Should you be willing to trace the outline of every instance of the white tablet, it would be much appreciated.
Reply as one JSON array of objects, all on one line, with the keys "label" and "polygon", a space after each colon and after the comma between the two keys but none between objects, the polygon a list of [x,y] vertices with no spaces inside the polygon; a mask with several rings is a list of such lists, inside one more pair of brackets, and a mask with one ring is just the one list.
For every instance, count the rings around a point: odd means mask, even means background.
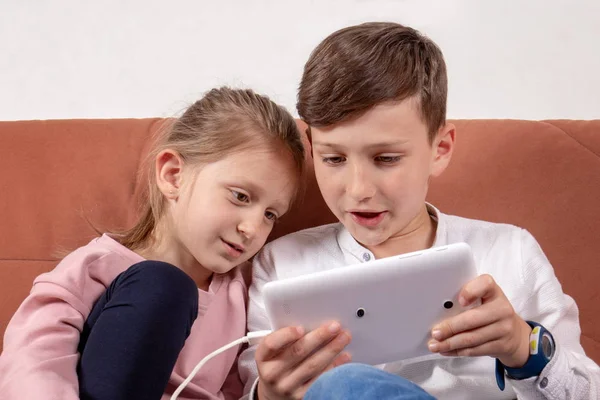
[{"label": "white tablet", "polygon": [[427,347],[433,326],[444,319],[458,314],[475,305],[463,309],[458,302],[458,294],[463,285],[477,276],[476,266],[470,247],[464,242],[425,250],[334,269],[288,279],[270,282],[265,285],[263,293],[267,315],[274,330],[288,326],[303,326],[308,332],[329,320],[338,320],[344,329],[351,331],[352,341],[345,349],[352,355],[352,361],[374,365],[432,354]]}]

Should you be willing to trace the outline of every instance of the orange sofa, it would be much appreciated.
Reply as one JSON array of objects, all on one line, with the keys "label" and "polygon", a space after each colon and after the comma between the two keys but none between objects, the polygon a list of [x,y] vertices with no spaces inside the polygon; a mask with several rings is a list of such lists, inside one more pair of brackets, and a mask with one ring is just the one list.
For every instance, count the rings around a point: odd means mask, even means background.
[{"label": "orange sofa", "polygon": [[[600,121],[581,121],[457,120],[457,146],[453,161],[442,177],[432,181],[429,200],[446,213],[519,225],[531,231],[541,244],[553,265],[566,293],[575,298],[579,306],[583,347],[596,362],[600,363],[600,299],[597,288],[600,281],[600,127]],[[128,226],[134,221],[140,180],[136,172],[149,143],[149,136],[163,123],[161,119],[71,120],[0,122],[0,308],[0,336],[21,301],[26,297],[35,276],[54,267],[59,253],[73,249],[87,242],[95,235],[92,224],[102,231]],[[277,226],[272,238],[303,228],[334,221],[319,195],[315,182],[311,179],[304,202]]]}]

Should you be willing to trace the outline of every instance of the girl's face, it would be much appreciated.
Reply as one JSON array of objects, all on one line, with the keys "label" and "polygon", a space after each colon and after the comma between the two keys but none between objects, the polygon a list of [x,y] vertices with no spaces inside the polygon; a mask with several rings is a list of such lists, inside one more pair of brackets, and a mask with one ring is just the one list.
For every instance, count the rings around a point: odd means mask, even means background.
[{"label": "girl's face", "polygon": [[[172,177],[175,189],[172,195],[167,194],[166,221],[169,227],[161,237],[161,243],[158,247],[162,249],[164,259],[188,272],[197,282],[205,276],[207,281],[213,273],[225,273],[251,258],[263,246],[277,219],[287,212],[297,187],[297,175],[294,163],[288,152],[280,149],[261,149],[257,148],[231,154],[217,161],[195,168],[184,165],[174,169]],[[173,158],[170,162],[182,162]]]}]

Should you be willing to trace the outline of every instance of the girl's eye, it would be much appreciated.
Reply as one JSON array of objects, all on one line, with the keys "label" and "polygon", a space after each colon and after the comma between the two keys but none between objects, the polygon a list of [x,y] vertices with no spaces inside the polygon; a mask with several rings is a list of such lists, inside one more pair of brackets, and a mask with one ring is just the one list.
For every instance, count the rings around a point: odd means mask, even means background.
[{"label": "girl's eye", "polygon": [[376,161],[380,162],[385,164],[392,163],[399,161],[401,157],[399,156],[391,156],[381,155],[383,156],[378,156],[376,157]]},{"label": "girl's eye", "polygon": [[266,212],[265,213],[265,217],[270,220],[273,221],[275,221],[277,219],[277,215],[275,213],[268,211]]},{"label": "girl's eye", "polygon": [[249,202],[249,196],[243,193],[238,191],[233,190],[231,191],[235,199],[240,202],[245,203]]},{"label": "girl's eye", "polygon": [[324,163],[333,165],[341,163],[344,161],[344,157],[338,156],[334,156],[336,157],[326,157],[322,158],[322,160]]}]

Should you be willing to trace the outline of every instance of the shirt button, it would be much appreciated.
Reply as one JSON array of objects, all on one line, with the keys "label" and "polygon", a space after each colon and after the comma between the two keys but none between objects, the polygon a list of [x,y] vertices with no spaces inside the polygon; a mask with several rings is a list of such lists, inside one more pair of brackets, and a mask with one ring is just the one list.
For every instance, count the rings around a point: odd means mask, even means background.
[{"label": "shirt button", "polygon": [[365,261],[369,261],[371,259],[371,255],[368,253],[364,253],[363,256],[363,260]]},{"label": "shirt button", "polygon": [[548,381],[547,377],[545,377],[541,380],[540,385],[540,387],[543,389],[547,387],[548,383]]}]

